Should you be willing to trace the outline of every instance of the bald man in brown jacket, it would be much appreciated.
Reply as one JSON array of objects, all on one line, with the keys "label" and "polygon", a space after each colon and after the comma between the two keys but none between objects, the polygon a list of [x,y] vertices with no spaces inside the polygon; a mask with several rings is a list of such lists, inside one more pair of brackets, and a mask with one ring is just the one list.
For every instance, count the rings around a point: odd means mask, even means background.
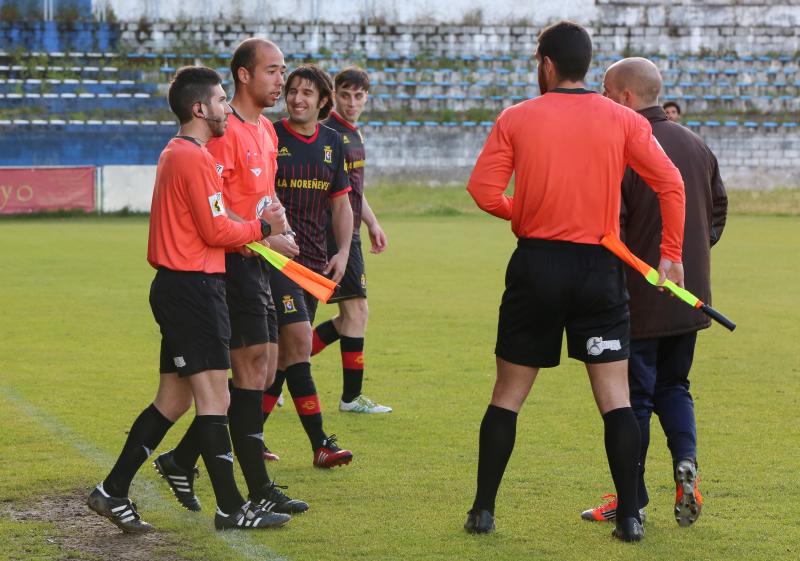
[{"label": "bald man in brown jacket", "polygon": [[[700,516],[702,497],[698,487],[695,415],[688,377],[693,358],[697,332],[710,326],[711,320],[699,311],[653,288],[639,274],[628,274],[628,287],[630,298],[631,342],[629,365],[630,400],[641,429],[641,457],[639,487],[640,509],[644,509],[649,500],[644,480],[645,462],[649,441],[650,418],[653,411],[658,415],[672,456],[676,484],[675,517],[680,526],[689,526]],[[604,77],[604,95],[638,112],[649,120],[655,137],[681,173],[685,186],[686,209],[683,254],[686,288],[705,302],[711,302],[710,277],[710,248],[719,240],[726,222],[727,198],[716,158],[701,138],[683,126],[668,120],[657,99],[663,83],[654,63],[642,58],[627,58],[609,67]],[[631,251],[651,265],[658,263],[661,226],[658,200],[651,189],[641,189],[645,181],[629,168],[623,179],[621,233]],[[616,515],[616,496],[604,504],[582,512],[582,518],[589,520],[614,520]]]}]

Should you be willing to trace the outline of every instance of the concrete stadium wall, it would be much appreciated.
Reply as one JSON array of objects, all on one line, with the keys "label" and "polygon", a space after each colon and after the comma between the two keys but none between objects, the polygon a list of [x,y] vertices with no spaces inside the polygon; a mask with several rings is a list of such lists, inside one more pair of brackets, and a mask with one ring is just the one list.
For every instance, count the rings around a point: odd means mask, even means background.
[{"label": "concrete stadium wall", "polygon": [[368,54],[441,55],[481,54],[486,52],[531,53],[535,47],[535,36],[543,25],[565,16],[590,27],[598,53],[666,53],[733,52],[741,54],[792,53],[800,50],[800,3],[793,0],[550,0],[520,3],[513,0],[452,0],[444,4],[427,0],[411,0],[401,3],[373,0],[302,0],[291,4],[256,0],[194,2],[191,12],[177,3],[166,3],[153,0],[108,0],[121,21],[122,42],[132,48],[147,51],[201,46],[224,52],[248,36],[266,36],[276,41],[287,52],[316,52],[321,49],[361,51]]},{"label": "concrete stadium wall", "polygon": [[430,0],[406,0],[399,2],[384,0],[299,0],[293,2],[281,2],[265,0],[197,0],[189,4],[151,0],[94,0],[94,11],[101,14],[107,5],[119,21],[136,21],[143,17],[149,20],[220,21],[266,23],[278,20],[305,23],[321,22],[340,23],[361,23],[383,21],[395,23],[477,22],[484,23],[527,21],[539,24],[556,19],[581,15],[590,19],[596,8],[596,0],[540,0],[520,3],[516,0],[452,0],[445,2]]},{"label": "concrete stadium wall", "polygon": [[[379,183],[416,182],[432,185],[464,185],[489,131],[488,127],[463,128],[459,127],[385,127],[364,127],[368,147],[367,186]],[[706,141],[719,159],[723,179],[729,189],[800,188],[800,137],[781,129],[759,129],[702,127],[696,130]],[[155,159],[151,165],[129,166],[103,165],[98,188],[100,192],[99,200],[101,212],[113,212],[125,209],[136,212],[149,212],[155,176]],[[96,142],[104,142],[101,136]]]},{"label": "concrete stadium wall", "polygon": [[[434,184],[463,183],[468,179],[476,158],[489,132],[488,127],[421,130],[417,127],[383,127],[364,129],[368,149],[367,184],[382,181],[417,181]],[[800,188],[800,136],[792,129],[704,127],[693,129],[703,138],[718,158],[723,179],[729,189],[753,189]]]}]

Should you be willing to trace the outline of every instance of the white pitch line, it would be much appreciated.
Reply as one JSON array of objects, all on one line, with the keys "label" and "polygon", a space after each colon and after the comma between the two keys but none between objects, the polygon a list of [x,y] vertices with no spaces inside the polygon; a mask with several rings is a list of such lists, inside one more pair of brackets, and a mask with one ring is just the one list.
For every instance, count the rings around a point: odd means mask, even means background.
[{"label": "white pitch line", "polygon": [[[116,458],[85,441],[76,433],[65,425],[53,420],[52,416],[45,415],[36,407],[17,394],[13,389],[0,385],[0,395],[25,415],[54,435],[62,442],[68,444],[81,454],[101,466],[107,468],[112,465]],[[251,541],[243,532],[233,531],[217,531],[210,526],[209,530],[214,538],[224,542],[231,550],[239,555],[246,561],[290,561],[263,545]],[[135,478],[136,493],[152,504],[150,510],[166,512],[164,506],[166,502],[151,479],[147,478]],[[189,513],[183,513],[188,517]]]}]

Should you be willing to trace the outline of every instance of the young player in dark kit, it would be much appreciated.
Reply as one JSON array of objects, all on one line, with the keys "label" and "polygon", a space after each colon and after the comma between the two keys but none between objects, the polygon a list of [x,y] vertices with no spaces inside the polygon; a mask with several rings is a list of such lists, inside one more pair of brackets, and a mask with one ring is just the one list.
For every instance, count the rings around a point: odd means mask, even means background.
[{"label": "young player in dark kit", "polygon": [[[679,525],[685,527],[694,523],[700,515],[703,503],[698,483],[697,466],[697,438],[693,399],[689,389],[689,378],[698,330],[710,327],[710,319],[699,311],[654,290],[636,273],[628,276],[631,319],[631,346],[628,375],[632,406],[641,430],[640,463],[638,483],[639,506],[641,510],[650,502],[644,478],[652,412],[658,415],[671,453],[676,487],[674,514]],[[710,269],[711,247],[720,239],[726,222],[727,198],[716,157],[697,135],[672,121],[659,106],[658,97],[662,87],[662,79],[657,67],[644,58],[626,58],[610,66],[604,77],[604,95],[644,116],[651,124],[654,135],[679,170],[685,183],[686,211],[683,258],[687,266],[685,287],[706,302],[711,302]],[[632,253],[653,264],[658,258],[657,240],[661,227],[657,203],[651,191],[642,188],[643,179],[631,170],[627,170],[622,185],[623,209],[621,227]],[[607,503],[581,513],[584,519],[597,521],[612,520],[616,517],[616,498],[612,495]]]},{"label": "young player in dark kit", "polygon": [[[228,412],[233,449],[244,474],[250,502],[269,510],[293,514],[308,510],[307,503],[289,498],[269,478],[263,459],[263,419],[262,408],[263,388],[273,382],[269,375],[269,343],[277,343],[277,320],[269,286],[269,267],[266,261],[246,248],[228,249],[225,257],[227,301],[231,327],[231,360],[233,376],[230,385],[230,407]],[[277,140],[272,123],[261,114],[264,109],[275,105],[280,96],[286,68],[283,55],[277,45],[262,39],[248,39],[241,43],[232,56],[231,67],[235,90],[231,104],[232,112],[224,135],[210,140],[206,148],[214,158],[223,181],[223,192],[230,214],[246,220],[257,217],[275,200],[274,181],[276,166]],[[174,450],[162,454],[153,462],[156,469],[169,484],[180,503],[190,510],[200,511],[200,504],[194,493],[195,466],[199,453],[194,434],[195,428],[191,426],[185,437]],[[273,249],[280,250],[283,236],[272,236]]]},{"label": "young player in dark kit", "polygon": [[[334,77],[334,109],[324,123],[341,134],[344,145],[346,166],[351,188],[349,195],[354,217],[354,226],[347,268],[340,286],[328,303],[338,303],[339,314],[317,326],[313,331],[312,357],[329,345],[339,339],[343,371],[343,390],[339,406],[341,412],[376,414],[392,412],[391,408],[374,402],[362,393],[365,363],[364,358],[364,340],[368,316],[367,295],[367,284],[361,245],[360,230],[362,218],[367,225],[371,243],[371,253],[378,254],[385,250],[387,243],[386,237],[367,201],[364,192],[365,147],[362,134],[356,125],[368,99],[369,77],[365,71],[357,67],[347,67]],[[328,257],[332,258],[338,250],[330,223],[327,232]]]},{"label": "young player in dark kit", "polygon": [[284,525],[291,516],[272,512],[245,501],[236,487],[228,428],[228,384],[230,326],[225,298],[225,248],[257,241],[282,232],[286,225],[283,209],[276,202],[269,205],[260,216],[238,223],[227,216],[221,178],[214,159],[204,146],[212,137],[223,136],[230,110],[218,73],[202,66],[180,68],[169,88],[169,104],[181,123],[178,135],[169,142],[159,158],[151,211],[147,261],[157,270],[150,292],[150,306],[162,333],[159,387],[154,401],[133,423],[119,458],[108,476],[88,497],[88,506],[128,533],[145,533],[153,528],[141,519],[127,493],[135,473],[164,437],[169,428],[195,403],[196,413],[191,432],[205,464],[217,499],[216,528],[263,528]]},{"label": "young player in dark kit", "polygon": [[[664,227],[661,245],[660,278],[683,284],[681,257],[684,204],[682,177],[653,138],[649,123],[640,115],[584,88],[584,79],[592,58],[591,40],[584,28],[570,22],[560,22],[540,32],[536,54],[539,86],[543,95],[508,108],[500,115],[476,163],[467,188],[482,210],[511,222],[519,243],[509,262],[499,315],[496,348],[497,375],[492,398],[481,423],[476,496],[464,527],[469,533],[493,532],[496,495],[514,445],[517,416],[541,368],[555,367],[560,360],[562,337],[566,329],[569,356],[585,363],[595,399],[604,423],[606,452],[619,499],[619,514],[613,536],[625,541],[639,541],[644,533],[638,513],[637,474],[640,431],[629,402],[627,375],[629,327],[624,265],[599,243],[606,233],[619,233],[620,185],[627,163],[649,182],[658,195]],[[514,196],[504,194],[513,173],[515,177]]]},{"label": "young player in dark kit", "polygon": [[[337,283],[341,280],[346,268],[353,229],[353,216],[347,194],[350,190],[345,164],[343,143],[338,133],[318,122],[327,116],[332,105],[332,84],[328,75],[315,65],[303,65],[294,70],[287,79],[285,90],[286,107],[289,117],[275,124],[279,145],[276,193],[285,206],[288,220],[295,232],[300,253],[294,260],[316,272],[328,275]],[[323,429],[322,413],[310,366],[312,327],[318,301],[279,271],[272,271],[270,282],[277,309],[279,329],[279,358],[275,382],[266,390],[263,406],[266,420],[277,402],[285,380],[313,450],[313,466],[327,468],[349,463],[353,458],[352,452],[337,447],[335,435],[327,436]],[[339,251],[328,260],[326,249],[325,231],[329,207],[331,211],[331,224]]]}]

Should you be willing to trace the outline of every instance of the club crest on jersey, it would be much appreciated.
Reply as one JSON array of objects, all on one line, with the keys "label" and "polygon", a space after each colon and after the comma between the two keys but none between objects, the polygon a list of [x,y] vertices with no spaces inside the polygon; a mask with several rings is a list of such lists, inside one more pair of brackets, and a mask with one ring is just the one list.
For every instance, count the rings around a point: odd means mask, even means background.
[{"label": "club crest on jersey", "polygon": [[344,144],[349,144],[350,142],[349,137],[346,135],[342,135],[342,139]]},{"label": "club crest on jersey", "polygon": [[324,162],[328,164],[332,164],[332,147],[327,145],[323,147],[324,155]]},{"label": "club crest on jersey", "polygon": [[221,192],[218,192],[208,198],[211,209],[212,215],[213,217],[217,217],[223,215],[225,211]]},{"label": "club crest on jersey", "polygon": [[218,163],[215,165],[216,171],[219,177],[222,177],[222,174],[224,170],[224,166],[221,164]]},{"label": "club crest on jersey", "polygon": [[293,313],[297,312],[293,297],[290,295],[285,295],[282,297],[282,301],[284,308],[284,313]]},{"label": "club crest on jersey", "polygon": [[259,177],[262,172],[262,169],[260,168],[250,168],[250,171],[257,177]]},{"label": "club crest on jersey", "polygon": [[258,202],[256,206],[256,217],[261,217],[264,211],[272,202],[271,196],[263,196]]},{"label": "club crest on jersey", "polygon": [[291,156],[291,154],[288,148],[289,147],[284,146],[279,149],[277,156],[279,157],[286,156]]}]

